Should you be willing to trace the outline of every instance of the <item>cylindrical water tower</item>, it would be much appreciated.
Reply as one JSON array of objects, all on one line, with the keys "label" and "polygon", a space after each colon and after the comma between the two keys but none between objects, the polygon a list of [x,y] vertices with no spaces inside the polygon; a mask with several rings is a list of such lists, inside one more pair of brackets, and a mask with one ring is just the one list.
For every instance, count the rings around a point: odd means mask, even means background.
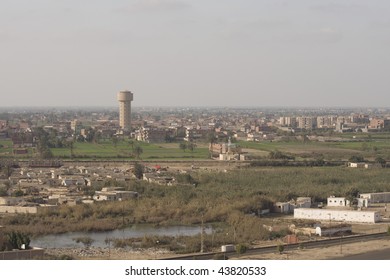
[{"label": "cylindrical water tower", "polygon": [[131,101],[133,101],[133,93],[129,91],[125,90],[124,91],[120,91],[117,96],[117,98],[119,102],[119,123],[121,128],[125,131],[131,131]]}]

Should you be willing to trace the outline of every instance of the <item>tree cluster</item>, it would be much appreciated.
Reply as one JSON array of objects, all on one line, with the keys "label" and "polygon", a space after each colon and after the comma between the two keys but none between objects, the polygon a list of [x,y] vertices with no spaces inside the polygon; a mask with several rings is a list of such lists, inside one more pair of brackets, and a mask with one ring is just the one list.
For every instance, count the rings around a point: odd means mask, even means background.
[{"label": "tree cluster", "polygon": [[17,231],[13,231],[11,232],[6,234],[5,239],[1,240],[0,241],[0,251],[9,251],[15,249],[28,249],[30,244],[30,237],[26,234]]}]

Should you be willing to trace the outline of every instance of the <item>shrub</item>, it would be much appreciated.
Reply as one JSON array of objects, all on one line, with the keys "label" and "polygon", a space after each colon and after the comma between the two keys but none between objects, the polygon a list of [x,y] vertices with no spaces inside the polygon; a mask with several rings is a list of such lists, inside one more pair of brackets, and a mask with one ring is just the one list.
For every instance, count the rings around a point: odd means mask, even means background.
[{"label": "shrub", "polygon": [[243,244],[239,244],[237,245],[236,246],[236,252],[239,254],[243,254],[247,251],[248,247],[247,245]]},{"label": "shrub", "polygon": [[277,244],[277,251],[280,253],[278,254],[282,254],[282,253],[284,250],[284,245],[283,244],[279,244],[278,246]]},{"label": "shrub", "polygon": [[91,237],[85,236],[84,237],[80,237],[74,238],[72,239],[77,243],[81,243],[86,247],[84,248],[89,248],[91,246],[94,241]]},{"label": "shrub", "polygon": [[7,234],[7,238],[6,249],[10,250],[15,249],[22,249],[23,244],[24,245],[24,249],[28,249],[29,247],[30,241],[30,237],[26,234],[19,232],[11,231],[13,232],[11,232]]}]

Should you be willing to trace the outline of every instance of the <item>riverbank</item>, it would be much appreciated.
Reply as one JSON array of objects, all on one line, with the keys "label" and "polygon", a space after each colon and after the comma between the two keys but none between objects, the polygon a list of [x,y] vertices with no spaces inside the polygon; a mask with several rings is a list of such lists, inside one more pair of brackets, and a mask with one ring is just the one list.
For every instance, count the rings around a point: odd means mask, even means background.
[{"label": "riverbank", "polygon": [[[312,249],[302,249],[286,250],[280,255],[275,246],[275,252],[271,253],[254,255],[243,255],[240,257],[231,259],[262,260],[321,260],[350,259],[350,257],[361,254],[363,259],[366,254],[377,252],[379,255],[381,251],[387,252],[390,248],[390,237],[385,239],[330,246]],[[153,248],[145,249],[123,248],[108,248],[93,247],[89,248],[63,248],[47,249],[45,254],[57,258],[63,258],[68,257],[77,260],[153,260],[173,257],[177,254],[169,251]],[[386,253],[382,259],[389,259],[390,255],[386,258]]]},{"label": "riverbank", "polygon": [[176,255],[170,251],[152,248],[146,249],[120,248],[110,248],[92,247],[90,248],[52,248],[45,251],[46,255],[56,258],[64,259],[66,258],[78,260],[149,260],[165,258],[171,257]]}]

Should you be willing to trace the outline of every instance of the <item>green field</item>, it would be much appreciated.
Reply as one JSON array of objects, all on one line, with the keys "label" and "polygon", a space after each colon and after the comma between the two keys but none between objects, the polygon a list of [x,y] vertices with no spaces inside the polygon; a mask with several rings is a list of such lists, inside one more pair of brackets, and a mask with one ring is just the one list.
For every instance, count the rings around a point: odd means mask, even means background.
[{"label": "green field", "polygon": [[[178,143],[170,143],[152,144],[141,142],[134,142],[134,147],[138,145],[142,148],[143,152],[140,156],[140,159],[148,160],[159,159],[183,160],[204,159],[208,159],[208,148],[204,145],[198,145],[193,152],[186,150],[184,151],[180,149]],[[119,141],[116,146],[110,141],[106,141],[98,144],[90,143],[75,143],[74,145],[73,152],[74,158],[90,158],[115,159],[119,158],[126,159],[132,159],[136,158],[133,152],[133,147],[125,141]],[[71,150],[68,148],[52,148],[51,151],[55,157],[67,158],[71,158]]]},{"label": "green field", "polygon": [[283,141],[279,142],[272,141],[254,142],[239,142],[239,144],[242,148],[251,150],[264,152],[279,151],[295,156],[298,161],[301,158],[306,159],[322,157],[326,160],[347,160],[354,155],[362,155],[365,159],[373,161],[379,156],[388,161],[390,160],[390,139],[386,139],[376,140],[370,139],[367,141],[343,142],[325,142],[309,141],[305,143],[301,141],[293,141],[287,142]]},{"label": "green field", "polygon": [[7,156],[12,155],[12,141],[10,140],[0,140],[0,156]]},{"label": "green field", "polygon": [[[344,137],[352,140],[343,142],[293,141],[273,141],[251,142],[239,141],[238,143],[251,158],[256,159],[263,159],[268,158],[270,152],[277,151],[293,156],[297,160],[315,160],[319,158],[329,161],[345,161],[356,154],[362,156],[369,161],[375,161],[376,158],[380,157],[387,161],[390,161],[390,134],[382,133],[368,137],[367,135],[358,135],[359,137],[353,138],[353,134]],[[144,152],[139,157],[143,160],[202,160],[209,159],[208,147],[208,143],[197,143],[197,146],[192,153],[189,149],[184,151],[179,148],[179,143],[165,143],[151,144],[142,142],[134,141],[133,145],[125,140],[119,140],[116,146],[111,140],[108,140],[97,143],[75,142],[73,148],[73,157],[72,157],[70,148],[51,148],[54,157],[59,158],[68,159],[72,158],[76,159],[135,159],[136,157],[132,149],[136,146],[140,146]],[[9,140],[0,140],[0,157],[12,157],[12,142]],[[33,150],[29,148],[29,155],[20,155],[19,158],[29,158],[34,156]]]}]

